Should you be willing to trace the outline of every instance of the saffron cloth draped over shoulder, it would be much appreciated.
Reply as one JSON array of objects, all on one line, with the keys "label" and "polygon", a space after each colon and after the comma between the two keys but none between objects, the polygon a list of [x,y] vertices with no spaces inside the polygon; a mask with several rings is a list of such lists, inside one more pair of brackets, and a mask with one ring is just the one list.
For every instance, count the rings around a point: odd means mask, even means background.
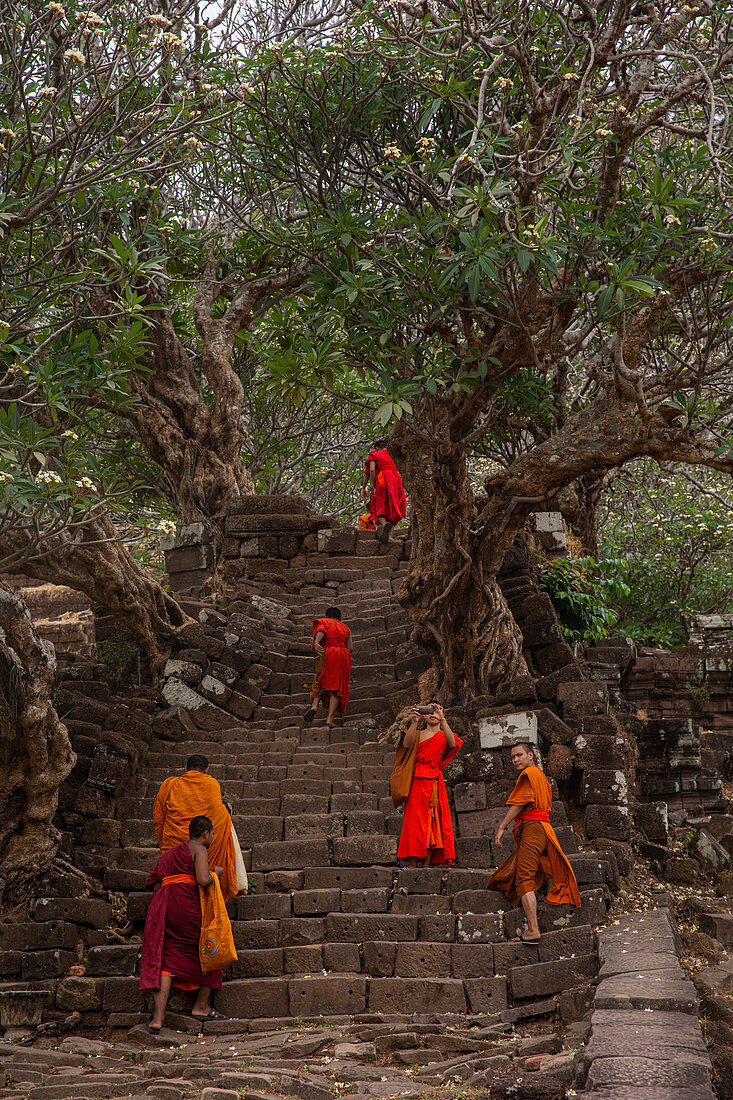
[{"label": "saffron cloth draped over shoulder", "polygon": [[325,651],[322,664],[318,662],[316,670],[316,678],[311,689],[311,699],[317,699],[323,691],[336,693],[339,698],[339,710],[345,712],[349,696],[349,687],[352,659],[346,644],[351,632],[341,620],[326,617],[313,620],[313,645],[319,630],[324,634],[323,644]]},{"label": "saffron cloth draped over shoulder", "polygon": [[163,853],[188,839],[188,826],[193,817],[203,815],[211,818],[214,828],[214,837],[209,853],[210,867],[220,866],[224,869],[220,881],[223,896],[226,902],[238,894],[234,842],[230,815],[222,801],[220,785],[214,777],[196,770],[189,770],[184,775],[170,777],[162,783],[155,800],[153,810],[154,825],[160,849]]},{"label": "saffron cloth draped over shoulder", "polygon": [[367,474],[369,470],[369,464],[373,461],[376,465],[376,482],[370,499],[369,512],[372,525],[376,525],[378,515],[384,515],[391,524],[397,524],[406,516],[407,504],[403,484],[396,466],[388,451],[384,450],[372,450],[365,463]]},{"label": "saffron cloth draped over shoulder", "polygon": [[520,884],[534,890],[538,889],[547,874],[551,876],[554,885],[545,899],[551,904],[571,904],[579,907],[581,902],[575,876],[549,821],[552,797],[550,784],[542,770],[535,765],[530,765],[521,772],[509,797],[505,803],[509,806],[521,805],[527,808],[513,821],[515,849],[494,873],[489,882],[488,888],[503,891],[515,906],[526,889],[517,890],[517,873],[519,864],[527,864],[527,854],[522,851],[524,825],[541,827],[546,836],[546,848],[534,861],[536,865],[534,881]]}]

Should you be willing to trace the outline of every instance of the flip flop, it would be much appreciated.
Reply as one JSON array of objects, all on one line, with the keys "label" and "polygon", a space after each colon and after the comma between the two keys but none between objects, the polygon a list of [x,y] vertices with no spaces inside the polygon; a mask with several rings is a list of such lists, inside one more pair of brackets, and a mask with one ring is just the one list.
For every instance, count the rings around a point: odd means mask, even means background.
[{"label": "flip flop", "polygon": [[523,944],[526,946],[538,946],[540,942],[541,937],[533,938],[526,938],[523,933],[518,936],[514,942],[518,942]]},{"label": "flip flop", "polygon": [[191,1015],[195,1019],[203,1021],[208,1020],[228,1020],[227,1016],[218,1012],[213,1008],[205,1015],[197,1014],[192,1011]]},{"label": "flip flop", "polygon": [[379,530],[376,536],[379,542],[386,545],[389,541],[390,536],[394,528],[394,524],[388,521],[379,529]]},{"label": "flip flop", "polygon": [[162,1025],[158,1027],[156,1027],[149,1023],[145,1026],[150,1033],[155,1035],[159,1034],[162,1029]]},{"label": "flip flop", "polygon": [[307,724],[311,723],[315,717],[318,709],[314,707],[310,707],[306,712],[303,717],[303,721]]}]

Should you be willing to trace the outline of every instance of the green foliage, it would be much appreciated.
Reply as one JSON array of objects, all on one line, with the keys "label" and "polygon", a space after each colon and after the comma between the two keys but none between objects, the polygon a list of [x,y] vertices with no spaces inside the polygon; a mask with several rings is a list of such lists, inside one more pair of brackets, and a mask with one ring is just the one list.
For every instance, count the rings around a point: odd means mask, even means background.
[{"label": "green foliage", "polygon": [[117,624],[112,635],[95,643],[95,659],[105,666],[115,688],[120,690],[141,684],[142,673],[141,654],[132,632],[121,624]]},{"label": "green foliage", "polygon": [[598,562],[589,557],[575,558],[558,558],[540,571],[540,583],[551,598],[556,611],[564,639],[572,645],[580,641],[595,641],[610,633],[616,625],[618,617],[611,603],[629,592],[624,577],[626,563],[620,559],[605,559]]},{"label": "green foliage", "polygon": [[642,460],[622,472],[605,498],[599,517],[599,540],[601,556],[622,557],[627,564],[625,576],[629,591],[613,602],[619,616],[619,630],[641,644],[670,648],[687,643],[686,619],[695,614],[733,611],[733,522],[727,496],[730,491],[729,478],[714,471],[681,469],[677,472],[659,468],[649,460]]}]

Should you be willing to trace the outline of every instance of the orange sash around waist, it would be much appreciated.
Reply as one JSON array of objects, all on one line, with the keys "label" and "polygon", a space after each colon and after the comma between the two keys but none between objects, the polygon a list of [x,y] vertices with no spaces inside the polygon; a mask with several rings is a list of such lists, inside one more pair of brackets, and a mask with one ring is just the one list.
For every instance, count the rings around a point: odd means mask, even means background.
[{"label": "orange sash around waist", "polygon": [[163,877],[161,884],[162,886],[178,884],[183,884],[198,885],[195,876],[188,874],[178,874]]},{"label": "orange sash around waist", "polygon": [[523,811],[518,815],[516,820],[525,822],[534,821],[540,821],[549,823],[549,813],[547,810],[539,809],[531,809],[533,810]]}]

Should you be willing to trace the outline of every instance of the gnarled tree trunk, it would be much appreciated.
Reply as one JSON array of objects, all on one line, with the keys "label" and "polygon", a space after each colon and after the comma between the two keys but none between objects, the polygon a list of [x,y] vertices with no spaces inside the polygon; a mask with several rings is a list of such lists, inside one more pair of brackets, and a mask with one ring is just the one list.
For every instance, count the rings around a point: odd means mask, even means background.
[{"label": "gnarled tree trunk", "polygon": [[398,461],[410,500],[412,532],[412,552],[409,571],[398,597],[415,623],[412,640],[427,650],[432,657],[436,690],[442,701],[463,700],[493,691],[503,680],[528,671],[522,653],[522,636],[498,584],[497,573],[524,516],[511,516],[509,522],[477,526],[478,510],[468,476],[464,450],[443,437],[429,439],[408,430],[396,430],[391,447]]},{"label": "gnarled tree trunk", "polygon": [[52,696],[56,665],[53,646],[38,637],[24,601],[0,583],[0,871],[10,897],[22,885],[46,870],[54,858],[60,837],[52,822],[57,806],[59,788],[76,762],[67,731],[53,707]]}]

